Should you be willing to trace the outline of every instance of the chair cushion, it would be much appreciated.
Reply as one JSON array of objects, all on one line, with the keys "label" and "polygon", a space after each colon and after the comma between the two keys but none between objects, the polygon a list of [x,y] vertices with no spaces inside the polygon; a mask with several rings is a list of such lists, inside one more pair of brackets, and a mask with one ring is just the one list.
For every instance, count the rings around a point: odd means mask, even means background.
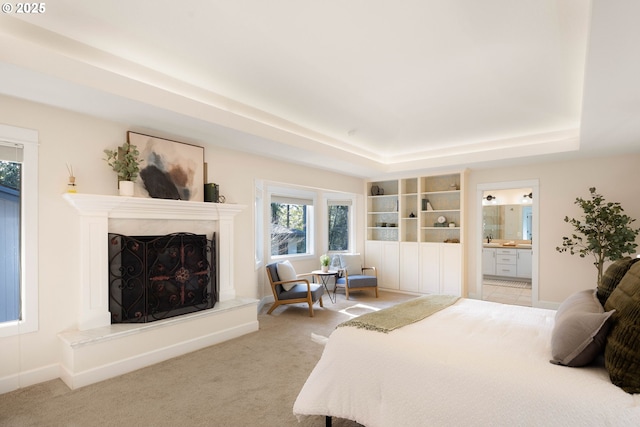
[{"label": "chair cushion", "polygon": [[[301,284],[294,284],[292,288],[288,291],[281,292],[278,298],[280,300],[286,300],[293,299],[306,298],[308,289],[306,283]],[[317,301],[324,293],[324,289],[322,285],[318,284],[310,284],[311,293],[313,302]]]},{"label": "chair cushion", "polygon": [[273,264],[269,264],[266,266],[267,270],[269,270],[271,278],[271,280],[275,282],[280,281],[277,270],[277,263],[271,263]]},{"label": "chair cushion", "polygon": [[[351,289],[356,288],[373,287],[377,287],[377,278],[373,276],[363,275],[348,275],[349,287]],[[346,281],[346,277],[342,277],[337,279],[336,284],[341,285],[345,285]]]},{"label": "chair cushion", "polygon": [[[288,259],[277,264],[277,270],[280,281],[286,281],[295,280],[298,278],[294,268]],[[285,291],[290,291],[297,283],[287,283],[282,285]]]},{"label": "chair cushion", "polygon": [[362,263],[360,254],[339,254],[340,264],[342,269],[346,270],[349,276],[354,275],[362,275]]}]

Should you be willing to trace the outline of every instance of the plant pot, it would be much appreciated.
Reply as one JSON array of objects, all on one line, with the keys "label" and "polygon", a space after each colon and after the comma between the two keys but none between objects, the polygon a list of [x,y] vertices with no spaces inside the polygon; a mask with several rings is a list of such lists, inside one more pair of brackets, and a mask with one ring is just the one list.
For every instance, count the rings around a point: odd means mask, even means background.
[{"label": "plant pot", "polygon": [[321,268],[322,272],[326,272],[324,273],[328,272],[329,268],[329,266],[321,266]]},{"label": "plant pot", "polygon": [[134,194],[134,182],[130,181],[119,181],[119,192],[120,196],[125,196],[132,197]]}]

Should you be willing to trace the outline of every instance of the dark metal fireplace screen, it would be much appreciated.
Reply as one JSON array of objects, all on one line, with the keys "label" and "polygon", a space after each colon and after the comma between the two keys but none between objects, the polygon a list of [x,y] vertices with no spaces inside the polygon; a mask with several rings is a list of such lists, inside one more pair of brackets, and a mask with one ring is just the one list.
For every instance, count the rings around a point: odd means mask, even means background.
[{"label": "dark metal fireplace screen", "polygon": [[212,240],[208,240],[205,235],[185,233],[176,233],[163,236],[127,236],[109,233],[109,309],[111,313],[112,323],[144,323],[211,308],[217,303],[215,233]]}]

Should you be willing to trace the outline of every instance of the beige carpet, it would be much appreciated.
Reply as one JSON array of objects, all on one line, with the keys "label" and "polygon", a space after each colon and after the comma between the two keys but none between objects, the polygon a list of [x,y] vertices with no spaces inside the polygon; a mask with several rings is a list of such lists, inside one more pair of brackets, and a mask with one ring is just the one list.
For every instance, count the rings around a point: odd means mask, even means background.
[{"label": "beige carpet", "polygon": [[[292,413],[293,402],[309,374],[321,356],[323,345],[317,342],[331,333],[338,324],[360,314],[408,300],[411,296],[381,291],[378,300],[369,292],[353,293],[349,301],[339,294],[335,305],[325,297],[325,309],[314,305],[315,317],[309,318],[307,305],[294,305],[277,308],[272,315],[266,315],[269,306],[264,307],[259,316],[260,330],[254,333],[109,380],[72,391],[59,379],[0,395],[0,426],[66,426],[70,427],[103,426],[324,426],[324,417],[311,417],[299,423]],[[333,419],[333,425],[337,427],[351,427],[359,425],[351,421]]]}]

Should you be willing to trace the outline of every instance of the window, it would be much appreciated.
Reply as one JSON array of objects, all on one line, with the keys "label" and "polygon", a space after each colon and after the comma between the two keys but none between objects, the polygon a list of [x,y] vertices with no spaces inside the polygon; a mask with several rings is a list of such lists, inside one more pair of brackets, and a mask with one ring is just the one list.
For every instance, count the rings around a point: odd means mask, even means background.
[{"label": "window", "polygon": [[[0,145],[0,236],[3,236],[0,240],[0,323],[11,321],[16,321],[20,319],[20,236],[21,222],[20,213],[21,201],[22,147],[11,147]],[[11,157],[15,159],[11,161],[6,160]]]},{"label": "window", "polygon": [[329,251],[349,251],[350,245],[351,201],[342,201],[328,200],[328,247]]},{"label": "window", "polygon": [[271,243],[271,256],[291,255],[300,254],[311,254],[313,246],[311,237],[313,206],[313,200],[285,195],[279,195],[273,194],[271,197],[271,229],[270,233]]},{"label": "window", "polygon": [[0,235],[4,237],[0,243],[0,337],[32,332],[38,330],[38,244],[37,197],[38,157],[37,132],[30,130],[0,125]]}]

